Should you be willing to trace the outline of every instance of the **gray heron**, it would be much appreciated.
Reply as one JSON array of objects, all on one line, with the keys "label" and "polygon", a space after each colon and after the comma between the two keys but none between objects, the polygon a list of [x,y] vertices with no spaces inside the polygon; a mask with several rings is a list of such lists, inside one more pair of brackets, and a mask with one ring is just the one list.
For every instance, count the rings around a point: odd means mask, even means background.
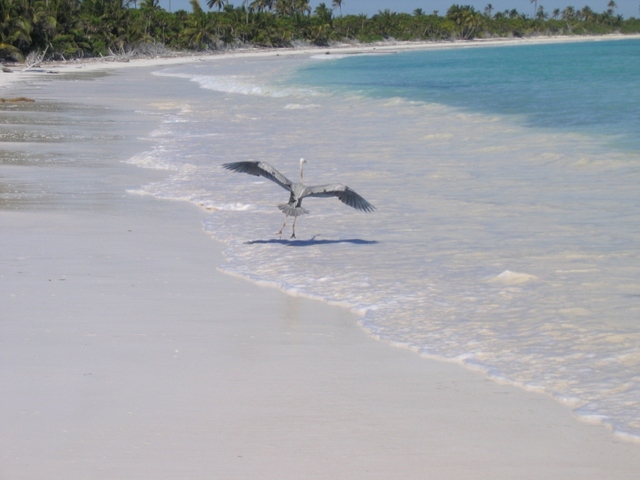
[{"label": "gray heron", "polygon": [[376,208],[348,186],[340,183],[312,186],[303,185],[303,166],[306,162],[305,158],[300,158],[300,182],[293,182],[268,163],[257,161],[247,161],[228,163],[221,165],[226,169],[237,172],[264,177],[276,183],[291,193],[288,203],[277,206],[285,215],[285,220],[280,230],[277,234],[281,236],[289,216],[294,217],[291,238],[295,238],[295,223],[298,216],[309,213],[310,212],[301,206],[302,200],[307,197],[335,197],[347,205],[363,212],[373,212]]}]

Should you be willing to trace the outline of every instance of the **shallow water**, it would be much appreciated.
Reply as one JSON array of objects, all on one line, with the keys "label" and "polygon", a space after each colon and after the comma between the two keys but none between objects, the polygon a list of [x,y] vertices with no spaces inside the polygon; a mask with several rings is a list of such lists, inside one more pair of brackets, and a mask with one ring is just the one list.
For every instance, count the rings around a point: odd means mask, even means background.
[{"label": "shallow water", "polygon": [[[150,122],[148,116],[131,111],[140,97],[134,87],[139,80],[133,71],[126,81],[130,98],[124,103],[118,103],[109,89],[122,90],[122,84],[116,79],[93,73],[35,77],[27,82],[11,85],[11,95],[37,98],[33,103],[0,103],[0,209],[56,209],[72,203],[77,207],[90,209],[103,208],[96,201],[96,189],[102,193],[110,190],[108,183],[115,181],[109,176],[120,179],[122,167],[118,162],[131,156],[131,152],[142,151],[152,143],[144,138],[157,122]],[[103,98],[96,97],[96,90],[106,93]],[[95,88],[92,80],[105,80]],[[146,101],[140,105],[149,105]]]},{"label": "shallow water", "polygon": [[447,105],[468,111],[509,116],[511,120],[530,127],[551,128],[557,131],[606,136],[611,146],[638,151],[640,147],[640,118],[637,109],[640,99],[638,80],[640,76],[640,41],[631,40],[546,44],[528,44],[489,48],[462,48],[412,52],[399,55],[365,55],[328,62],[314,62],[294,74],[295,82],[346,92],[356,92],[376,98],[398,97]]},{"label": "shallow water", "polygon": [[[572,406],[578,415],[602,421],[622,435],[640,438],[640,264],[637,253],[640,236],[639,154],[626,143],[618,149],[612,136],[578,128],[550,129],[548,125],[533,125],[527,115],[453,106],[344,88],[330,88],[300,78],[318,59],[284,57],[223,61],[160,69],[148,82],[162,87],[164,93],[136,108],[162,124],[143,140],[151,147],[128,161],[133,164],[167,171],[165,180],[130,189],[132,193],[191,202],[211,211],[204,228],[215,238],[227,243],[224,271],[288,291],[344,305],[363,314],[362,325],[374,335],[427,356],[459,362],[501,380],[545,392]],[[298,241],[280,240],[276,234],[284,218],[275,205],[287,201],[288,193],[266,179],[223,171],[221,163],[256,159],[268,161],[291,178],[297,178],[299,157],[308,159],[304,179],[310,183],[345,182],[378,208],[374,214],[362,214],[333,199],[307,199],[304,205],[312,213],[297,220]]]}]

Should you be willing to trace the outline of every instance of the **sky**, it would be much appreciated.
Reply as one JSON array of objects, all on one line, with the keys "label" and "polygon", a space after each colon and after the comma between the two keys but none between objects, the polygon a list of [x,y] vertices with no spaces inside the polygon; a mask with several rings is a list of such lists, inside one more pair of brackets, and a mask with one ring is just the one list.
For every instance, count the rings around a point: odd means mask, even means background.
[{"label": "sky", "polygon": [[[431,13],[436,9],[442,17],[452,4],[470,5],[483,12],[485,7],[489,2],[494,7],[494,11],[510,10],[514,8],[520,12],[532,16],[534,12],[534,4],[527,0],[343,0],[342,13],[346,15],[363,13],[371,16],[379,12],[388,9],[394,12],[403,12],[412,13],[415,9],[420,8],[426,13]],[[538,6],[543,6],[546,11],[550,13],[557,8],[561,10],[568,6],[572,6],[578,9],[588,5],[594,12],[602,12],[606,10],[609,0],[538,0]],[[618,7],[616,13],[624,16],[624,18],[640,17],[640,0],[615,0]],[[192,11],[188,0],[160,0],[160,4],[164,9],[175,11],[181,9]],[[242,5],[242,0],[230,0],[231,4],[238,6]],[[322,0],[311,0],[311,4],[314,9]],[[199,0],[202,7],[206,10],[206,0]],[[331,0],[323,0],[328,7],[332,4]],[[335,11],[335,15],[339,15],[339,11]]]}]

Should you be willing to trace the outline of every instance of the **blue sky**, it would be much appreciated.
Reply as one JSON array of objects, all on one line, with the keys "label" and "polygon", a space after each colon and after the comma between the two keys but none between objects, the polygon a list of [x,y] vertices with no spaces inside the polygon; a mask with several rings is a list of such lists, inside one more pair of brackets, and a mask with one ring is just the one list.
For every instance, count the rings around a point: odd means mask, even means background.
[{"label": "blue sky", "polygon": [[[533,15],[534,5],[528,0],[343,0],[342,14],[357,14],[364,13],[371,16],[382,10],[388,9],[397,12],[412,12],[417,8],[421,8],[428,14],[437,9],[442,16],[452,4],[471,5],[482,12],[487,4],[491,3],[496,11],[516,8],[520,12]],[[546,11],[550,12],[557,8],[562,9],[569,5],[579,9],[586,6],[597,12],[606,11],[609,0],[539,0],[538,5],[544,7]],[[633,17],[640,18],[640,0],[615,0],[618,7],[616,13],[622,15],[626,18]],[[189,0],[160,0],[160,5],[168,11],[170,2],[172,11],[180,9],[191,11]],[[230,0],[230,3],[237,6],[241,5],[242,0]],[[322,1],[316,0],[311,0],[311,4],[314,8]],[[206,0],[200,0],[201,5],[206,9]],[[331,0],[324,0],[327,5],[331,6]]]}]

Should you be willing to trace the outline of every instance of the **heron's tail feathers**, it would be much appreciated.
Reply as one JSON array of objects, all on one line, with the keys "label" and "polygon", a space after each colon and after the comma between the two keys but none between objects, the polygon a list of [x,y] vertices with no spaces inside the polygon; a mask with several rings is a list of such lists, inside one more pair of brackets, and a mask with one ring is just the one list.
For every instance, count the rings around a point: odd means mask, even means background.
[{"label": "heron's tail feathers", "polygon": [[282,204],[277,206],[286,215],[295,217],[309,213],[309,211],[302,207],[296,207],[289,204]]}]

